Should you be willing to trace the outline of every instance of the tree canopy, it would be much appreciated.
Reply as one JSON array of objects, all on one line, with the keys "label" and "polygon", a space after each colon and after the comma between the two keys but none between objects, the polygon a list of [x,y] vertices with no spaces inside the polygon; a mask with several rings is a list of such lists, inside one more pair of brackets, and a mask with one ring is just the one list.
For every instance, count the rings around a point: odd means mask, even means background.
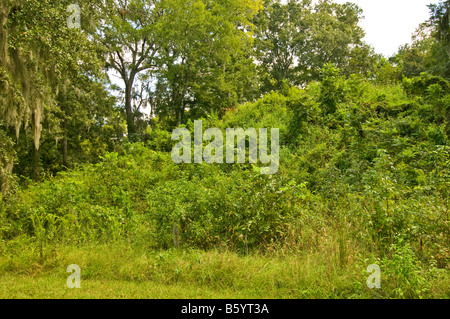
[{"label": "tree canopy", "polygon": [[13,168],[19,176],[38,178],[46,174],[53,174],[83,162],[96,162],[108,151],[120,150],[124,141],[152,141],[158,128],[170,129],[180,125],[188,125],[193,119],[224,116],[225,112],[239,104],[254,101],[271,91],[287,92],[291,86],[304,87],[315,81],[323,81],[322,107],[326,115],[334,113],[341,93],[336,78],[363,77],[381,83],[401,83],[403,75],[411,79],[424,73],[449,79],[448,0],[430,7],[430,19],[419,28],[411,44],[403,46],[395,57],[382,57],[363,41],[364,32],[360,26],[363,11],[352,3],[338,4],[328,0],[314,1],[240,0],[82,0],[78,1],[81,16],[79,28],[72,28],[66,23],[70,18],[72,1],[29,1],[3,0],[0,5],[0,99],[2,158],[2,174],[11,176]]}]

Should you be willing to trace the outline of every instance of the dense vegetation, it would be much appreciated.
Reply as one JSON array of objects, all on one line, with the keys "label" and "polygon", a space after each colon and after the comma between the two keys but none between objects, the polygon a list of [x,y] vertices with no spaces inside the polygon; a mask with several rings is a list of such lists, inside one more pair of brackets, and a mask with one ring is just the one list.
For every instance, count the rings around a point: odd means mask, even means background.
[{"label": "dense vegetation", "polygon": [[[50,283],[66,278],[65,267],[73,262],[80,265],[95,297],[120,297],[100,288],[102,281],[113,280],[127,286],[126,297],[277,297],[290,298],[450,298],[450,241],[449,230],[450,168],[450,110],[448,1],[431,7],[431,19],[421,27],[415,41],[387,60],[361,41],[364,32],[358,27],[361,11],[353,4],[339,5],[324,0],[313,6],[310,1],[268,2],[250,1],[79,1],[91,14],[82,31],[36,22],[32,28],[29,19],[63,19],[66,2],[54,7],[53,1],[30,1],[26,8],[14,1],[1,1],[0,11],[0,112],[0,177],[2,188],[0,205],[0,297],[39,295],[14,276],[38,274]],[[203,128],[280,128],[280,169],[276,175],[260,175],[259,164],[173,164],[171,131],[180,125],[194,131],[193,120],[203,119]],[[104,70],[116,69],[125,85],[118,101],[109,93]],[[365,283],[369,264],[379,264],[382,270],[382,289],[369,290]],[[146,293],[131,284],[153,282],[162,288]],[[152,105],[152,119],[141,118],[139,106]],[[101,13],[108,17],[99,24]],[[12,291],[1,287],[3,280]]]}]

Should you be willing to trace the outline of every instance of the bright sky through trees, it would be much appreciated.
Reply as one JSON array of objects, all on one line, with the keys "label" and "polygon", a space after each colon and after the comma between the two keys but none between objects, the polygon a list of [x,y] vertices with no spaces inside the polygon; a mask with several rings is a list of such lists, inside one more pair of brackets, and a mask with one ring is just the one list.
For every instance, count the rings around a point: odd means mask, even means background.
[{"label": "bright sky through trees", "polygon": [[364,12],[363,14],[365,18],[361,22],[361,27],[363,27],[366,33],[365,41],[374,47],[376,51],[389,57],[397,52],[399,46],[410,42],[412,33],[416,30],[420,23],[426,21],[429,17],[429,13],[428,4],[438,4],[439,0],[350,0],[335,0],[336,3],[340,3],[351,2],[357,4]]}]

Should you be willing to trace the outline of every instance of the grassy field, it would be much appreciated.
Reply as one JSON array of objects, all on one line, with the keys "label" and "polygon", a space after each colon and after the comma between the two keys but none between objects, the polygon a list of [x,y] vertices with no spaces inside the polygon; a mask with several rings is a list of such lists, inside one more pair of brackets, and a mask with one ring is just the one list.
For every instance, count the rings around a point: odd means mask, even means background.
[{"label": "grassy field", "polygon": [[[171,250],[158,252],[123,244],[105,245],[80,248],[68,247],[60,247],[47,250],[43,256],[31,249],[23,251],[19,254],[0,257],[0,298],[79,298],[176,299],[270,299],[274,298],[291,299],[314,298],[396,298],[412,296],[423,298],[450,298],[450,281],[448,270],[437,270],[432,274],[416,274],[428,278],[428,282],[411,289],[407,282],[400,282],[399,277],[390,275],[391,270],[382,268],[381,289],[370,290],[366,284],[367,277],[366,268],[358,258],[350,258],[345,266],[340,266],[338,258],[329,253],[276,255],[253,254],[245,256],[225,251],[213,251],[207,252],[194,250],[184,251]],[[81,269],[81,289],[69,289],[66,284],[69,274],[65,270],[69,264],[78,264]]]}]

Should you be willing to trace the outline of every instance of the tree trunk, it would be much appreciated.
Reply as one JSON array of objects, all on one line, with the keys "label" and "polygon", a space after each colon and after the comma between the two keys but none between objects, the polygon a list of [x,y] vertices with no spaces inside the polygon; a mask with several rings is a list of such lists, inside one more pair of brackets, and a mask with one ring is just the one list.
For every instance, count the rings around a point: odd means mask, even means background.
[{"label": "tree trunk", "polygon": [[127,121],[128,138],[131,138],[136,132],[135,124],[134,120],[134,116],[132,108],[132,91],[134,80],[136,75],[132,70],[128,78],[123,77],[125,84],[125,106]]},{"label": "tree trunk", "polygon": [[180,126],[182,124],[183,110],[181,107],[178,109],[177,110],[177,125]]},{"label": "tree trunk", "polygon": [[37,182],[41,181],[40,180],[40,164],[39,160],[40,156],[39,151],[37,148],[33,147],[34,151],[33,176],[33,180]]},{"label": "tree trunk", "polygon": [[68,168],[68,149],[67,130],[67,122],[65,121],[63,122],[63,126],[64,134],[62,143],[63,153],[63,166],[66,168]]},{"label": "tree trunk", "polygon": [[[177,96],[174,96],[173,99],[174,103],[176,107],[176,113],[177,125],[180,126],[183,122],[185,107],[185,103],[182,98],[177,98]],[[180,95],[180,97],[182,96],[184,95]],[[178,107],[176,106],[179,105]]]},{"label": "tree trunk", "polygon": [[125,94],[125,106],[127,121],[128,136],[129,138],[134,134],[136,133],[134,123],[134,118],[132,108],[131,97],[132,83],[130,80],[130,83],[126,85]]},{"label": "tree trunk", "polygon": [[0,167],[0,187],[1,195],[0,200],[6,196],[9,190],[10,182],[9,178],[12,173],[14,165],[14,159],[10,159],[10,161],[2,164],[4,164],[4,166],[2,170]]}]

